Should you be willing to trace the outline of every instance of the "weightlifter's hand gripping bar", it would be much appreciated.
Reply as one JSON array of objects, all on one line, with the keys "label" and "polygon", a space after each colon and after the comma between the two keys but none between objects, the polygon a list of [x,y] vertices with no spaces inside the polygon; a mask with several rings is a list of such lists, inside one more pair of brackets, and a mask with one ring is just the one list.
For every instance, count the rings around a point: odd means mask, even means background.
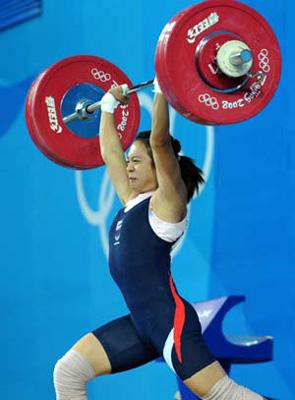
[{"label": "weightlifter's hand gripping bar", "polygon": [[[144,82],[143,82],[136,85],[132,87],[128,90],[126,94],[127,96],[142,89],[152,85],[153,84],[153,80],[149,80]],[[94,112],[95,110],[99,109],[101,105],[101,101],[98,101],[85,107],[86,112],[90,114]],[[78,118],[80,114],[77,111],[63,118],[63,122],[66,124]]]}]

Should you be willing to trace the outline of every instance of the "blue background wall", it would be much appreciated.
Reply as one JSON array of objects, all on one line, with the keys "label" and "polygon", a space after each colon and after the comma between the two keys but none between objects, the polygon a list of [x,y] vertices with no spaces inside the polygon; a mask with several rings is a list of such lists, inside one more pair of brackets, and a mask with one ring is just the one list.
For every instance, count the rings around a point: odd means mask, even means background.
[{"label": "blue background wall", "polygon": [[[74,171],[57,166],[45,158],[34,146],[27,132],[24,117],[24,102],[26,93],[33,78],[49,65],[64,57],[76,54],[95,54],[108,59],[124,70],[134,83],[154,77],[153,57],[158,36],[166,21],[182,9],[192,4],[189,0],[167,1],[111,0],[107,2],[68,0],[44,0],[42,16],[2,32],[0,36],[0,102],[1,260],[0,296],[1,318],[0,338],[1,342],[0,397],[25,400],[54,398],[52,372],[55,362],[78,338],[92,329],[126,312],[122,297],[109,276],[106,257],[106,231],[119,204],[107,180],[104,168],[83,172]],[[279,1],[246,0],[247,4],[255,8],[267,18],[274,28],[282,47],[284,67],[281,85],[271,104],[257,117],[241,124],[210,129],[192,123],[172,113],[172,130],[183,143],[183,150],[206,169],[207,185],[191,207],[191,224],[181,251],[176,255],[173,270],[178,289],[192,302],[230,294],[246,294],[247,302],[232,313],[225,322],[224,331],[231,334],[270,335],[275,336],[275,357],[273,363],[234,367],[233,376],[239,381],[275,398],[287,400],[295,399],[294,315],[295,299],[294,290],[295,238],[294,195],[295,149],[293,101],[294,81],[292,76],[294,32],[294,4],[291,0]],[[175,377],[164,364],[152,363],[133,371],[99,379],[89,387],[90,399],[138,398],[147,399],[171,399],[177,389]],[[150,127],[151,91],[140,94],[142,106],[141,129]]]}]

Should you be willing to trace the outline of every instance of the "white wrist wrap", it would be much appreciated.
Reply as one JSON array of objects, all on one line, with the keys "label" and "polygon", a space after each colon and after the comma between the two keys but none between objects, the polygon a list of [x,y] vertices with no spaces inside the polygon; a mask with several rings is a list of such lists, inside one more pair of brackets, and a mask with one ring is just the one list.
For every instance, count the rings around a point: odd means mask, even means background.
[{"label": "white wrist wrap", "polygon": [[123,96],[127,96],[127,91],[128,93],[129,88],[127,84],[123,84],[121,85],[122,91]]},{"label": "white wrist wrap", "polygon": [[154,86],[154,93],[162,94],[162,90],[161,89],[158,82],[157,77],[155,77],[153,82]]},{"label": "white wrist wrap", "polygon": [[107,92],[102,98],[100,101],[101,103],[101,111],[104,112],[112,113],[113,114],[115,110],[119,103],[112,94]]}]

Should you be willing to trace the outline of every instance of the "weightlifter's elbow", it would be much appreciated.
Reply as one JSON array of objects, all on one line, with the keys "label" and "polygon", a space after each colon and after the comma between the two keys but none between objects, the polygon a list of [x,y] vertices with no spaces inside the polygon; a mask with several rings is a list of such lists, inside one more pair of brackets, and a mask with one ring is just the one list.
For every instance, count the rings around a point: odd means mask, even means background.
[{"label": "weightlifter's elbow", "polygon": [[114,155],[114,151],[106,148],[104,149],[102,145],[101,148],[101,154],[102,158],[106,165],[107,164],[108,164]]},{"label": "weightlifter's elbow", "polygon": [[106,165],[107,165],[113,162],[118,159],[122,159],[123,155],[123,150],[120,148],[110,148],[107,146],[101,146],[101,154],[102,158]]},{"label": "weightlifter's elbow", "polygon": [[157,131],[151,134],[150,141],[150,146],[153,148],[161,147],[165,146],[169,146],[171,143],[171,139],[168,131],[164,130],[162,131]]},{"label": "weightlifter's elbow", "polygon": [[100,149],[103,160],[105,161],[115,157],[120,157],[124,154],[122,146],[117,134],[111,135],[107,136],[101,137],[100,144]]}]

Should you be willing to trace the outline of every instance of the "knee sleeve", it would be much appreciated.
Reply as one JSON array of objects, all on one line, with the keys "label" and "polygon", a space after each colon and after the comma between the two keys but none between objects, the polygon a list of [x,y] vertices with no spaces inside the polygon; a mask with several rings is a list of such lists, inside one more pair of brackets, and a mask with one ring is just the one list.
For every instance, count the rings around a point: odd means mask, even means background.
[{"label": "knee sleeve", "polygon": [[235,400],[263,400],[263,397],[255,393],[244,387],[237,384],[227,376],[225,376],[214,385],[212,389],[208,392],[206,396],[202,397],[203,400],[230,400],[228,399]]},{"label": "knee sleeve", "polygon": [[80,354],[73,350],[69,350],[56,364],[54,370],[54,383],[56,394],[56,400],[87,400],[86,389],[86,385],[88,381],[95,377],[95,373],[92,367],[86,359]]}]

